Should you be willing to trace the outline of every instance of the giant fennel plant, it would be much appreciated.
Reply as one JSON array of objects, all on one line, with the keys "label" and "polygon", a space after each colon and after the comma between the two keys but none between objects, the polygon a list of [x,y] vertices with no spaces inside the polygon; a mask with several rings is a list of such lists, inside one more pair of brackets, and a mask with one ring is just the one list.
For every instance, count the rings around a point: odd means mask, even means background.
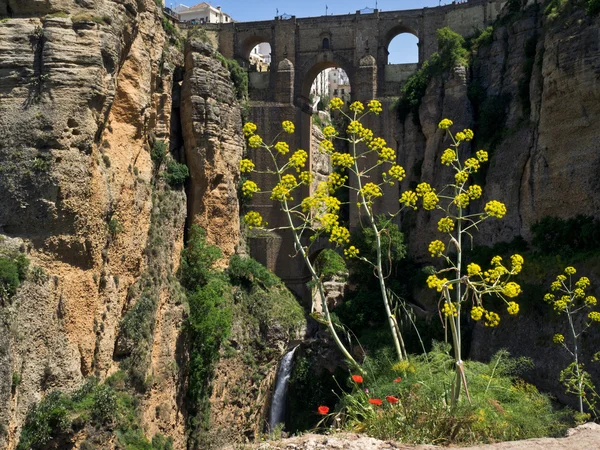
[{"label": "giant fennel plant", "polygon": [[473,156],[464,157],[470,149],[462,144],[472,141],[474,135],[471,129],[466,129],[453,134],[450,129],[453,124],[451,120],[443,119],[438,127],[446,132],[450,145],[442,154],[441,163],[454,171],[454,180],[437,192],[429,184],[421,183],[416,188],[416,192],[405,192],[405,201],[414,203],[420,195],[429,206],[443,212],[443,217],[437,222],[437,229],[445,237],[431,241],[429,251],[434,258],[440,257],[445,266],[427,279],[428,287],[440,292],[440,309],[445,325],[449,327],[452,339],[456,370],[455,382],[452,391],[452,406],[457,406],[462,386],[469,397],[462,356],[463,319],[462,311],[470,306],[470,317],[476,321],[483,319],[487,327],[499,326],[501,316],[491,309],[489,299],[491,293],[504,301],[508,314],[515,315],[519,312],[519,306],[513,299],[521,293],[520,286],[509,279],[521,271],[524,260],[519,254],[513,255],[507,263],[499,256],[492,257],[490,269],[484,270],[474,262],[464,267],[467,244],[472,243],[473,235],[483,221],[492,218],[501,219],[507,212],[505,205],[497,200],[488,201],[482,211],[475,211],[471,204],[482,197],[483,189],[472,181],[473,176],[488,159],[488,153],[482,149]]},{"label": "giant fennel plant", "polygon": [[[330,315],[322,283],[309,257],[309,249],[319,236],[326,235],[332,244],[342,247],[346,258],[359,258],[371,265],[378,281],[398,360],[407,358],[402,334],[394,313],[387,287],[383,260],[387,249],[383,248],[381,236],[386,230],[377,219],[374,209],[374,202],[383,195],[383,186],[401,181],[405,176],[405,170],[396,163],[396,154],[382,138],[374,136],[373,131],[363,125],[364,118],[369,114],[378,115],[382,110],[381,103],[376,100],[370,101],[367,106],[360,102],[353,102],[349,108],[349,114],[342,110],[343,100],[334,97],[329,104],[331,110],[337,110],[350,121],[344,134],[330,125],[322,129],[325,139],[320,142],[319,150],[329,156],[335,171],[329,175],[327,181],[319,183],[311,194],[294,203],[292,194],[303,186],[310,186],[313,181],[312,174],[305,169],[308,158],[307,152],[301,149],[296,151],[285,161],[280,158],[290,152],[289,145],[276,137],[272,144],[266,144],[256,132],[256,125],[247,122],[244,127],[249,147],[270,153],[273,168],[267,171],[276,176],[277,183],[269,190],[261,190],[253,180],[246,180],[241,189],[247,198],[257,193],[270,195],[271,200],[278,201],[287,220],[287,229],[291,230],[297,251],[302,257],[318,289],[325,321],[339,348],[353,366],[357,363],[338,337]],[[340,211],[342,203],[335,195],[340,188],[345,188],[353,192],[365,224],[374,232],[376,243],[376,258],[372,261],[360,254],[358,248],[350,243],[350,231],[340,223]],[[265,226],[263,219],[257,211],[249,211],[243,219],[251,227]],[[256,170],[255,164],[249,159],[243,159],[240,166],[241,172],[251,172]],[[387,213],[387,222],[396,217],[403,208],[415,206],[402,202],[396,211]],[[349,153],[338,152],[334,144],[335,140],[346,141]],[[294,133],[292,122],[286,121],[282,123],[283,133]],[[356,183],[349,183],[349,174]]]}]

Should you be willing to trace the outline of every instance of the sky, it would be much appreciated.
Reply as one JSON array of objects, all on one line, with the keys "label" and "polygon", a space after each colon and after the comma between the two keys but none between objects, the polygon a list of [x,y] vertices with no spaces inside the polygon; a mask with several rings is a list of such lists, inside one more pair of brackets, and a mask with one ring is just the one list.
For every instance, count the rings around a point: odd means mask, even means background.
[{"label": "sky", "polygon": [[[287,1],[261,0],[250,1],[230,0],[207,1],[213,6],[221,6],[223,11],[231,16],[234,20],[242,22],[266,20],[271,20],[277,15],[287,14],[294,15],[299,18],[325,15],[327,5],[327,13],[336,15],[352,13],[365,8],[377,8],[382,11],[402,10],[438,6],[441,0],[300,0]],[[389,63],[394,64],[410,62],[417,62],[418,58],[417,39],[413,36],[405,34],[395,38],[388,48],[389,54]],[[181,4],[192,6],[202,2],[202,0],[166,0],[167,7],[173,7]],[[440,4],[450,3],[452,0],[442,0]]]}]

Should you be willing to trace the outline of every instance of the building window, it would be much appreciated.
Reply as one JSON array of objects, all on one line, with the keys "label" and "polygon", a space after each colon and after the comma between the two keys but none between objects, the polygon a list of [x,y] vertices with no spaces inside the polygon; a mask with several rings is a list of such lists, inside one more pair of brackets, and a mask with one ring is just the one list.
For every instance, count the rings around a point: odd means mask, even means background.
[{"label": "building window", "polygon": [[338,89],[334,89],[334,95],[338,95]]},{"label": "building window", "polygon": [[329,49],[330,47],[329,40],[328,38],[324,38],[322,44],[322,48],[325,49]]},{"label": "building window", "polygon": [[341,94],[344,95],[345,94],[345,90],[343,87],[341,90]]}]

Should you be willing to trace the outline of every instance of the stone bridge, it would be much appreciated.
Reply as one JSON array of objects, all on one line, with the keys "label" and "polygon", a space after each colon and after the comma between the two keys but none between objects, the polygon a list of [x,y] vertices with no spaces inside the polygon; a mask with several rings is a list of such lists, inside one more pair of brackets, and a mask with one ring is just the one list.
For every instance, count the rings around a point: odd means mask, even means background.
[{"label": "stone bridge", "polygon": [[[250,120],[256,124],[263,139],[268,143],[280,132],[283,119],[295,122],[297,132],[288,142],[291,148],[312,149],[312,112],[308,100],[312,83],[322,70],[332,67],[342,68],[350,78],[352,100],[366,101],[378,97],[384,104],[384,111],[378,119],[366,123],[378,135],[383,137],[394,150],[398,150],[395,137],[396,115],[389,107],[394,97],[398,97],[403,83],[417,69],[418,64],[404,65],[388,65],[388,47],[393,38],[402,33],[409,33],[417,37],[419,42],[419,63],[425,60],[437,50],[436,30],[447,26],[466,37],[490,25],[497,17],[507,0],[470,0],[444,6],[414,10],[361,13],[304,18],[277,18],[267,21],[206,25],[204,27],[218,44],[219,50],[226,58],[234,58],[247,67],[250,53],[257,44],[268,42],[272,48],[270,72],[250,72]],[[308,301],[310,295],[305,286],[308,274],[299,258],[289,258],[295,253],[289,235],[269,233],[252,236],[250,240],[251,254],[281,277],[291,289]],[[252,209],[258,210],[273,228],[284,224],[278,208],[266,195],[256,196],[251,205]],[[264,151],[251,155],[259,169],[268,167],[270,161]],[[380,206],[389,210],[398,205],[398,191],[384,195],[386,204]],[[272,186],[273,180],[264,174],[251,177],[261,186]],[[350,226],[356,220],[350,200]],[[314,171],[314,159],[311,154],[310,163]]]}]

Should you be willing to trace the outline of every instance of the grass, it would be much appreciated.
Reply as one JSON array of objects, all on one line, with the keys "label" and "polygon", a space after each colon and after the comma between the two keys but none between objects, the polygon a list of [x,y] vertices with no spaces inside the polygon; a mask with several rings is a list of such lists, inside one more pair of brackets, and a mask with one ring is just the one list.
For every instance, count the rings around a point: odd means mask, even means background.
[{"label": "grass", "polygon": [[[458,406],[453,410],[448,406],[454,377],[453,362],[449,345],[437,343],[428,355],[413,356],[409,362],[394,363],[390,349],[380,351],[376,357],[366,361],[365,368],[368,374],[360,384],[348,379],[352,392],[342,395],[336,412],[326,417],[323,424],[327,425],[337,418],[341,427],[357,432],[362,432],[379,439],[392,439],[414,444],[470,445],[546,436],[558,436],[565,432],[569,424],[569,414],[561,411],[554,411],[550,397],[538,392],[535,387],[520,380],[518,376],[533,365],[527,358],[513,358],[505,351],[498,352],[487,364],[470,361],[464,363],[471,401],[463,396]],[[369,403],[377,399],[381,400],[381,405]]]}]

